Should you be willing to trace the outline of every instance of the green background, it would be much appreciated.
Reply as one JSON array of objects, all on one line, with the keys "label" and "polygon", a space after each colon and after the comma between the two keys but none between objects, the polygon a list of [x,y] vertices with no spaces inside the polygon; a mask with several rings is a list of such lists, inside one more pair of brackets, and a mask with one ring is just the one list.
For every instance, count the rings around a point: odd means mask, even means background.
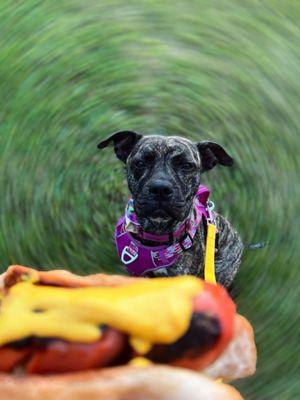
[{"label": "green background", "polygon": [[237,283],[239,311],[247,316],[255,327],[259,358],[257,374],[236,384],[247,399],[300,399],[299,377],[296,373],[299,366],[299,257],[299,195],[300,61],[300,1],[211,1],[154,1],[39,0],[16,1],[0,0],[0,202],[1,206],[0,257],[2,271],[12,262],[42,268],[66,268],[79,273],[106,271],[119,272],[113,241],[114,223],[122,213],[128,194],[122,165],[114,158],[112,148],[99,152],[96,148],[97,143],[111,132],[121,129],[134,129],[146,133],[176,134],[199,140],[208,139],[221,143],[236,160],[234,168],[228,169],[219,167],[203,176],[203,180],[210,188],[218,210],[229,218],[238,229],[245,243],[267,242],[267,246],[258,250],[246,250]]}]

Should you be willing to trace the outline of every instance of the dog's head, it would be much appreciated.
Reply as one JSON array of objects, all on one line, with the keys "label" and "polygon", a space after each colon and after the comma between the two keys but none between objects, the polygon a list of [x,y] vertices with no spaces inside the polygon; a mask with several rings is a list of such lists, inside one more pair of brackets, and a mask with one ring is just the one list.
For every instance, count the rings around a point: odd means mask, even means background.
[{"label": "dog's head", "polygon": [[98,144],[98,148],[102,149],[113,143],[116,156],[125,163],[128,185],[134,200],[135,211],[142,228],[146,231],[158,234],[171,232],[178,224],[186,219],[191,211],[193,204],[193,200],[199,186],[202,173],[212,168],[217,164],[228,166],[233,165],[233,160],[220,145],[212,142],[205,141],[198,143],[193,143],[187,139],[175,136],[144,136],[133,131],[120,131],[113,134],[105,140]]}]

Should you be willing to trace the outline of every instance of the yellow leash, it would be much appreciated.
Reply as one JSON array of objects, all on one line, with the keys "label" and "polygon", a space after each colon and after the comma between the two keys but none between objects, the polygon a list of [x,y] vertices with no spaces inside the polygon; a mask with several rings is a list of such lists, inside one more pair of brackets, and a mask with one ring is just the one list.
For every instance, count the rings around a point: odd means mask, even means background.
[{"label": "yellow leash", "polygon": [[216,230],[216,226],[208,222],[207,227],[207,232],[206,245],[205,256],[204,277],[206,282],[216,284],[215,269],[215,246]]},{"label": "yellow leash", "polygon": [[207,220],[207,229],[206,248],[205,253],[204,274],[204,278],[206,282],[216,284],[215,269],[215,252],[216,230],[216,226],[212,223],[211,212],[214,207],[213,203],[211,202],[212,205],[207,206],[209,217]]}]

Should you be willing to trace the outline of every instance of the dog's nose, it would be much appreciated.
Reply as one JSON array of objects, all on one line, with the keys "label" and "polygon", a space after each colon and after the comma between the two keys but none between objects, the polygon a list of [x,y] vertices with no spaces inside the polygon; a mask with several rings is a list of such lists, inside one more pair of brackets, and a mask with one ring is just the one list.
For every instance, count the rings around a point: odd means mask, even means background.
[{"label": "dog's nose", "polygon": [[157,180],[150,185],[149,189],[150,193],[154,195],[157,198],[164,199],[168,199],[173,193],[173,189],[171,183],[170,183],[167,181],[161,180]]}]

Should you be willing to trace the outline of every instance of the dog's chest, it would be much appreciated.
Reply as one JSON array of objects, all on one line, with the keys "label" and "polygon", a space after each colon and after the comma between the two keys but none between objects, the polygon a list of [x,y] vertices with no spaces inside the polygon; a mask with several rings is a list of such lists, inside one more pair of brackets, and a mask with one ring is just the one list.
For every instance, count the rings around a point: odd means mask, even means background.
[{"label": "dog's chest", "polygon": [[170,276],[168,277],[183,275],[192,275],[203,278],[204,264],[204,252],[205,248],[204,246],[205,240],[203,226],[201,223],[195,235],[194,240],[193,246],[189,249],[183,252],[179,257],[176,263],[168,267],[164,268],[154,271],[149,272],[146,276],[151,277],[159,277]]}]

